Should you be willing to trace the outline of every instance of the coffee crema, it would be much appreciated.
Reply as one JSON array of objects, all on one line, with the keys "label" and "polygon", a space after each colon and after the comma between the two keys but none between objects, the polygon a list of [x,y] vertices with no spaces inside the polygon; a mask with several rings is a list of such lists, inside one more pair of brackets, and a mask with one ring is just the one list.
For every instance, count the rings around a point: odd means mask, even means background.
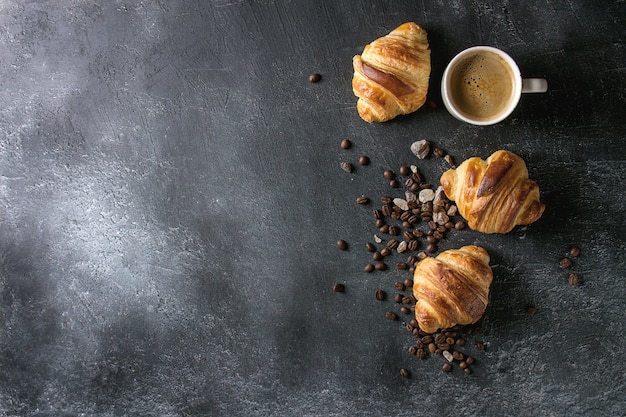
[{"label": "coffee crema", "polygon": [[449,88],[450,100],[457,109],[467,117],[475,120],[484,121],[492,119],[506,111],[514,98],[515,75],[510,66],[502,57],[495,53],[483,50],[464,59],[456,67],[450,77]]}]

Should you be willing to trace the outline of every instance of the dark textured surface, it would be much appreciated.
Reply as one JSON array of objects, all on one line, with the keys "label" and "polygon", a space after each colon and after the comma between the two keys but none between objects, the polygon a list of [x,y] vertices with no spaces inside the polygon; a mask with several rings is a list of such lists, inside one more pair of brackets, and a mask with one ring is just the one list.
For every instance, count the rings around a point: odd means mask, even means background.
[{"label": "dark textured surface", "polygon": [[[0,415],[308,416],[453,415],[625,416],[626,232],[624,186],[626,180],[625,63],[625,5],[620,1],[509,2],[243,0],[108,2],[6,0],[0,4]],[[404,276],[393,269],[368,275],[361,270],[369,258],[362,246],[374,233],[370,207],[353,203],[361,193],[374,199],[391,192],[381,174],[384,169],[415,162],[433,183],[446,167],[441,159],[416,160],[408,150],[412,141],[428,138],[460,161],[471,156],[486,157],[497,149],[510,149],[526,159],[531,177],[539,183],[547,210],[539,222],[501,237],[466,231],[452,233],[439,247],[443,250],[474,242],[488,248],[495,276],[481,339],[489,345],[483,353],[467,348],[478,359],[472,375],[441,374],[441,356],[420,361],[406,353],[412,339],[400,324],[383,318],[394,303],[375,301],[373,292]],[[455,121],[440,105],[378,126],[360,121],[351,90],[351,58],[371,41],[410,19],[428,29],[432,52],[431,99],[439,103],[439,82],[446,62],[460,49],[481,43],[503,48],[519,61],[523,74],[547,78],[549,93],[524,97],[514,115],[497,126],[478,128]],[[572,270],[580,274],[584,284],[572,288],[558,262],[572,243],[583,249]],[[341,161],[355,162],[366,153],[373,163],[348,175],[338,168]],[[350,251],[339,252],[334,243],[340,237],[351,243]],[[322,73],[323,81],[311,85],[306,78],[313,71]],[[330,291],[336,280],[347,285],[344,295]],[[355,143],[347,152],[338,147],[343,137]],[[402,366],[412,371],[410,380],[398,376]],[[538,308],[534,316],[525,312],[528,305]]]}]

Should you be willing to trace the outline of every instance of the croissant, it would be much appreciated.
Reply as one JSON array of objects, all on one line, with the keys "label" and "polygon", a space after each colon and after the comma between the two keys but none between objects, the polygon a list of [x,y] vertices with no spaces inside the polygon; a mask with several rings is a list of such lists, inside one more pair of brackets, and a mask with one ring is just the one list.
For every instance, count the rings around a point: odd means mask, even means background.
[{"label": "croissant", "polygon": [[476,323],[482,316],[488,303],[489,289],[493,276],[489,263],[490,258],[486,250],[478,246],[471,245],[442,252],[436,258],[430,257],[425,258],[416,264],[414,274],[413,294],[416,299],[415,316],[420,328],[427,333],[433,333],[439,329],[449,328],[458,324],[463,325]]},{"label": "croissant", "polygon": [[476,156],[465,161],[455,170],[451,169],[443,173],[440,179],[441,184],[446,195],[449,199],[455,201],[459,212],[468,222],[469,228],[486,233],[508,233],[517,225],[528,225],[541,218],[546,206],[540,202],[539,188],[537,184],[528,178],[528,173],[524,160],[513,153],[502,150],[495,152],[485,161]]},{"label": "croissant", "polygon": [[353,93],[358,97],[357,108],[360,117],[367,122],[384,122],[402,114],[412,113],[418,109],[425,103],[428,89],[431,68],[430,59],[430,51],[426,31],[412,21],[403,24],[385,36],[377,39],[366,46],[361,54],[353,57],[354,76],[352,81]]}]

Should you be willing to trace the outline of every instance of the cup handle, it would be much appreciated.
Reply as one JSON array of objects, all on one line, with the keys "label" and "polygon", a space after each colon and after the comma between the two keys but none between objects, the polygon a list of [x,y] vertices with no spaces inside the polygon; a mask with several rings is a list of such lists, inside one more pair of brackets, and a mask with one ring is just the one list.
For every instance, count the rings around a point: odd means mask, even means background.
[{"label": "cup handle", "polygon": [[546,80],[541,78],[529,78],[525,79],[522,79],[522,93],[545,93],[548,89],[548,84]]}]

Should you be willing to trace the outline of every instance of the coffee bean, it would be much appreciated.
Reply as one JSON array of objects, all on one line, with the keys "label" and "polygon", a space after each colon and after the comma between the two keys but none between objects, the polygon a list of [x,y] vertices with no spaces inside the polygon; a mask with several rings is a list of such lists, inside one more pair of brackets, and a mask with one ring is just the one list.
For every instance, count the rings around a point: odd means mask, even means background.
[{"label": "coffee bean", "polygon": [[386,257],[390,255],[391,253],[390,249],[388,248],[382,248],[380,252],[383,257]]},{"label": "coffee bean", "polygon": [[396,264],[396,268],[399,270],[406,270],[408,266],[407,265],[405,262],[399,262]]},{"label": "coffee bean", "polygon": [[374,266],[376,271],[383,271],[387,269],[387,265],[385,263],[381,262],[377,262]]},{"label": "coffee bean", "polygon": [[426,140],[421,140],[413,143],[410,148],[413,154],[419,158],[420,159],[425,159],[428,155],[430,152],[430,142]]},{"label": "coffee bean", "polygon": [[341,250],[347,250],[348,248],[348,244],[345,240],[341,239],[337,241],[337,247]]},{"label": "coffee bean", "polygon": [[393,321],[397,319],[397,317],[396,313],[389,311],[388,310],[385,314],[386,318]]},{"label": "coffee bean", "polygon": [[428,347],[428,350],[432,353],[434,353],[435,352],[437,348],[435,344],[433,343],[429,343],[427,347]]},{"label": "coffee bean", "polygon": [[392,225],[392,226],[389,227],[389,234],[395,236],[399,234],[397,227],[396,227]]},{"label": "coffee bean", "polygon": [[408,348],[408,350],[409,354],[414,355],[416,354],[418,349],[417,346],[413,345]]},{"label": "coffee bean", "polygon": [[528,314],[532,315],[536,314],[537,310],[534,306],[528,306],[526,310]]},{"label": "coffee bean", "polygon": [[408,244],[408,248],[410,251],[414,251],[418,249],[419,245],[419,242],[416,240],[411,240]]},{"label": "coffee bean", "polygon": [[395,295],[394,300],[395,303],[402,303],[402,300],[404,296],[402,296],[404,295],[399,293]]},{"label": "coffee bean", "polygon": [[410,378],[410,373],[407,369],[403,368],[401,368],[400,371],[400,375],[404,378]]},{"label": "coffee bean", "polygon": [[343,149],[348,149],[350,148],[352,144],[350,140],[346,139],[343,139],[340,143],[340,147]]},{"label": "coffee bean", "polygon": [[370,161],[369,157],[362,155],[359,159],[359,164],[363,166],[369,165]]},{"label": "coffee bean", "polygon": [[393,171],[389,170],[385,170],[383,173],[384,178],[388,180],[392,180],[395,179],[395,174]]},{"label": "coffee bean", "polygon": [[385,224],[379,228],[379,231],[383,234],[388,234],[389,230],[389,225]]},{"label": "coffee bean", "polygon": [[372,260],[377,261],[379,261],[383,259],[383,257],[380,252],[376,251],[372,254]]},{"label": "coffee bean", "polygon": [[464,360],[464,356],[462,352],[456,351],[454,351],[453,354],[453,359],[458,361],[462,361]]},{"label": "coffee bean", "polygon": [[439,158],[444,156],[445,154],[445,153],[442,149],[438,148],[435,148],[433,151],[433,155]]},{"label": "coffee bean", "polygon": [[568,258],[563,258],[559,263],[560,267],[564,268],[568,268],[572,266],[572,263],[570,259]]},{"label": "coffee bean", "polygon": [[410,296],[404,296],[402,299],[402,304],[409,304],[413,303],[413,298]]},{"label": "coffee bean", "polygon": [[570,256],[574,257],[578,257],[580,254],[580,248],[576,246],[571,246],[569,252]]},{"label": "coffee bean", "polygon": [[347,162],[341,162],[340,166],[342,170],[348,173],[354,172],[353,171],[354,169],[351,163]]},{"label": "coffee bean", "polygon": [[426,353],[424,349],[418,349],[416,354],[419,359],[425,359],[426,355]]},{"label": "coffee bean", "polygon": [[390,249],[394,249],[398,247],[399,243],[397,240],[393,239],[392,239],[387,242],[387,247]]},{"label": "coffee bean", "polygon": [[485,346],[483,342],[477,342],[476,345],[477,350],[481,351],[485,350]]},{"label": "coffee bean", "polygon": [[452,157],[448,154],[444,156],[444,160],[453,168],[455,167],[455,164]]},{"label": "coffee bean", "polygon": [[394,284],[394,288],[398,291],[404,291],[405,289],[405,285],[401,282],[395,282]]},{"label": "coffee bean", "polygon": [[368,273],[373,272],[375,269],[374,265],[370,263],[367,263],[365,267],[364,266],[364,271]]},{"label": "coffee bean", "polygon": [[568,283],[573,286],[574,286],[578,285],[579,281],[579,277],[577,274],[573,273],[568,275]]},{"label": "coffee bean", "polygon": [[404,280],[404,285],[408,288],[412,288],[414,283],[413,284],[413,280],[412,280],[408,278]]},{"label": "coffee bean", "polygon": [[373,211],[373,215],[376,220],[379,220],[383,218],[384,216],[381,210],[377,209],[376,209],[374,210]]},{"label": "coffee bean", "polygon": [[402,165],[401,167],[400,165],[399,171],[400,175],[404,176],[408,176],[411,172],[408,166]]},{"label": "coffee bean", "polygon": [[448,373],[452,371],[452,366],[449,362],[445,362],[442,367],[442,371],[445,373]]},{"label": "coffee bean", "polygon": [[468,368],[467,367],[467,363],[465,361],[461,361],[459,364],[459,368],[464,369]]},{"label": "coffee bean", "polygon": [[435,244],[429,244],[426,249],[426,252],[431,253],[433,253],[437,251],[437,245]]},{"label": "coffee bean", "polygon": [[457,338],[455,344],[460,347],[461,347],[465,345],[465,339],[463,338]]},{"label": "coffee bean", "polygon": [[466,364],[469,365],[473,364],[474,362],[474,358],[469,356],[465,359]]},{"label": "coffee bean", "polygon": [[391,180],[389,184],[390,188],[399,188],[399,184],[397,180],[393,179],[395,180]]},{"label": "coffee bean", "polygon": [[471,373],[471,369],[468,367],[467,367],[463,370],[466,375],[472,374]]},{"label": "coffee bean", "polygon": [[463,230],[465,227],[465,223],[462,221],[457,221],[454,226],[455,229],[458,230]]},{"label": "coffee bean", "polygon": [[369,252],[375,252],[376,250],[376,246],[373,244],[369,242],[367,243],[366,244],[366,250]]},{"label": "coffee bean", "polygon": [[368,198],[364,196],[361,196],[356,199],[357,204],[363,205],[368,203],[369,201],[369,199]]},{"label": "coffee bean", "polygon": [[344,284],[339,283],[335,283],[333,287],[333,291],[336,292],[343,292],[345,291],[345,287]]},{"label": "coffee bean", "polygon": [[375,298],[380,301],[381,301],[385,300],[386,296],[386,292],[384,290],[380,289],[377,289],[375,293]]},{"label": "coffee bean", "polygon": [[402,306],[404,307],[401,307],[400,312],[405,315],[410,313],[410,309],[406,307]]},{"label": "coffee bean", "polygon": [[445,350],[449,350],[450,348],[450,344],[446,342],[441,343],[437,344],[437,348],[441,349],[442,351]]},{"label": "coffee bean", "polygon": [[322,77],[321,76],[321,75],[317,73],[313,73],[309,75],[308,80],[308,81],[312,83],[316,83],[320,81]]}]

